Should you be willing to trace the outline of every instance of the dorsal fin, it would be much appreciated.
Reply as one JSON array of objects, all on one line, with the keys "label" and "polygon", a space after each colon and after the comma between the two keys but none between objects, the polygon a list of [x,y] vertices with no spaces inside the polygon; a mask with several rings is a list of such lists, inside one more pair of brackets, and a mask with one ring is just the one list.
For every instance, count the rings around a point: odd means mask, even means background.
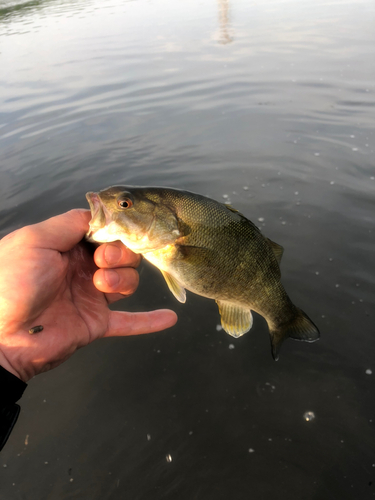
[{"label": "dorsal fin", "polygon": [[284,248],[280,245],[274,242],[268,238],[266,238],[272,250],[279,265],[280,265],[281,260],[284,250]]},{"label": "dorsal fin", "polygon": [[246,218],[242,213],[231,205],[226,203],[224,204],[226,208],[232,212],[237,214],[245,218]]}]

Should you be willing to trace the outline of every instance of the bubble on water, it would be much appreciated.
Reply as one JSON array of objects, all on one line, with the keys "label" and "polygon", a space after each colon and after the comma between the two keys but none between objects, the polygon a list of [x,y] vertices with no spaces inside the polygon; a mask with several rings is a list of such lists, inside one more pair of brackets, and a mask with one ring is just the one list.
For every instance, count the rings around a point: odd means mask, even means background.
[{"label": "bubble on water", "polygon": [[228,348],[231,350],[235,349],[235,348],[234,344],[229,344]]},{"label": "bubble on water", "polygon": [[263,217],[259,217],[258,220],[260,222],[264,222],[265,218]]},{"label": "bubble on water", "polygon": [[166,454],[166,461],[169,463],[173,462],[172,461],[172,457],[169,453],[167,456]]},{"label": "bubble on water", "polygon": [[294,195],[298,195],[299,193],[300,192],[296,191],[295,190]]},{"label": "bubble on water", "polygon": [[225,199],[229,198],[229,195],[228,194],[224,194],[221,196]]},{"label": "bubble on water", "polygon": [[149,434],[146,435],[148,441],[152,440],[151,439],[151,435]]},{"label": "bubble on water", "polygon": [[370,369],[366,369],[365,373],[368,375],[371,375],[372,374],[372,370]]},{"label": "bubble on water", "polygon": [[319,152],[315,152],[314,155],[316,156],[320,156],[320,153]]},{"label": "bubble on water", "polygon": [[222,328],[221,324],[217,324],[219,325],[216,325],[216,329],[217,331],[221,331],[222,329]]},{"label": "bubble on water", "polygon": [[358,148],[352,148],[352,151],[358,151]]},{"label": "bubble on water", "polygon": [[276,388],[275,386],[268,382],[267,382],[264,384],[268,387],[269,391],[273,393]]},{"label": "bubble on water", "polygon": [[334,181],[330,181],[330,185],[334,185],[336,183]]},{"label": "bubble on water", "polygon": [[304,420],[308,422],[313,421],[315,419],[315,415],[314,412],[310,411],[308,411],[303,414],[303,416]]},{"label": "bubble on water", "polygon": [[286,221],[282,221],[281,223],[282,225],[286,225]]},{"label": "bubble on water", "polygon": [[318,275],[319,275],[319,271],[316,271],[315,274]]},{"label": "bubble on water", "polygon": [[251,448],[249,448],[248,451],[250,453],[254,453],[255,450]]},{"label": "bubble on water", "polygon": [[243,186],[243,190],[247,191],[248,189],[249,191],[249,187],[247,186]]},{"label": "bubble on water", "polygon": [[337,289],[340,285],[339,284],[335,284],[335,286]]},{"label": "bubble on water", "polygon": [[355,138],[355,135],[350,135],[350,138]]}]

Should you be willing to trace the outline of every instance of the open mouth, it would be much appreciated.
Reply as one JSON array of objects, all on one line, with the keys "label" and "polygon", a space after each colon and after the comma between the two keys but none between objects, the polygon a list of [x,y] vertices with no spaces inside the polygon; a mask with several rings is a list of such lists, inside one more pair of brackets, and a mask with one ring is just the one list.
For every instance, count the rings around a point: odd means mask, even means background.
[{"label": "open mouth", "polygon": [[87,240],[92,241],[92,235],[97,231],[105,226],[107,221],[106,219],[105,208],[101,202],[98,194],[93,192],[89,192],[86,194],[86,198],[90,206],[91,214],[91,219],[89,223],[90,228],[86,235]]}]

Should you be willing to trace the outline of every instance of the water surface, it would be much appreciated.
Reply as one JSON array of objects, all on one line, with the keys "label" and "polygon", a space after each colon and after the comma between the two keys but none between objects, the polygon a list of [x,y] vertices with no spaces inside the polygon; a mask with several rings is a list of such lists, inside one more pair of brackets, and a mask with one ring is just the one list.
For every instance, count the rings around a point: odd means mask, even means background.
[{"label": "water surface", "polygon": [[33,1],[24,3],[8,0],[0,2],[0,235],[74,207],[86,207],[85,192],[120,183],[179,187],[229,202],[261,227],[264,234],[285,247],[282,265],[283,283],[294,302],[308,313],[321,330],[321,341],[312,345],[288,341],[283,346],[279,363],[272,362],[266,323],[256,316],[252,331],[236,341],[217,329],[219,318],[215,302],[189,294],[185,306],[174,300],[158,271],[145,264],[140,268],[141,282],[137,293],[117,306],[131,311],[169,306],[179,314],[179,324],[166,332],[139,337],[99,341],[79,352],[60,368],[32,380],[23,398],[20,418],[0,460],[0,498],[181,499],[365,499],[374,497],[375,461],[374,347],[375,95],[375,4],[369,0],[312,2],[279,0],[262,3],[234,0],[176,2],[168,1]]}]

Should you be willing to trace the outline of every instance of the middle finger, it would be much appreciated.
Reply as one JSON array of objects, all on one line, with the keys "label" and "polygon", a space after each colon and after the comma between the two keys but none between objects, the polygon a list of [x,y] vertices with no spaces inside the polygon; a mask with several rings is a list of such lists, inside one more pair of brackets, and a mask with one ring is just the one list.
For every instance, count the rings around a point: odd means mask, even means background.
[{"label": "middle finger", "polygon": [[140,264],[141,256],[133,252],[119,241],[114,241],[116,242],[107,243],[100,245],[95,251],[94,256],[94,260],[97,266],[100,268],[136,267]]}]

